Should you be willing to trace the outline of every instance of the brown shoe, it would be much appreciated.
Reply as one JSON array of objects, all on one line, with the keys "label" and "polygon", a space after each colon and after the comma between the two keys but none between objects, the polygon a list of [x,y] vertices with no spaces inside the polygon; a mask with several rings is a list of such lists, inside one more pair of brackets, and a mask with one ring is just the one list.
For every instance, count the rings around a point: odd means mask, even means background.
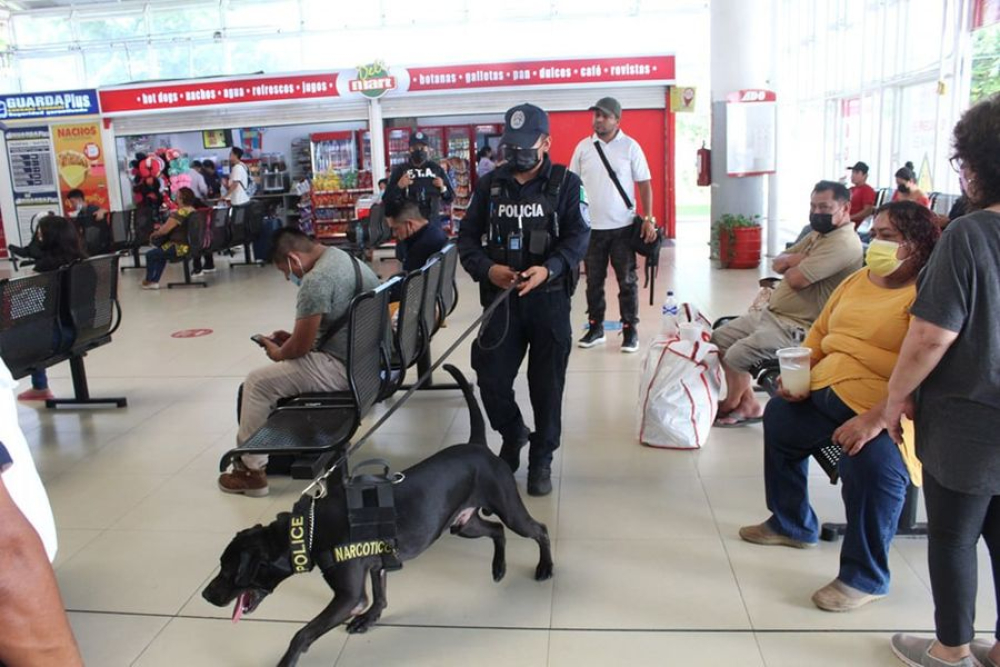
[{"label": "brown shoe", "polygon": [[266,475],[264,470],[252,470],[247,468],[241,463],[236,463],[231,471],[221,474],[218,481],[218,485],[221,491],[232,494],[241,494],[251,497],[263,497],[269,495],[269,487]]},{"label": "brown shoe", "polygon": [[831,583],[816,591],[811,598],[814,604],[820,609],[831,612],[844,612],[851,611],[885,597],[885,595],[873,595],[849,586],[838,579],[834,579]]},{"label": "brown shoe", "polygon": [[760,545],[773,546],[784,546],[801,549],[810,548],[815,546],[816,542],[808,542],[796,540],[778,533],[771,528],[767,522],[751,526],[745,526],[739,529],[739,536],[745,541]]}]

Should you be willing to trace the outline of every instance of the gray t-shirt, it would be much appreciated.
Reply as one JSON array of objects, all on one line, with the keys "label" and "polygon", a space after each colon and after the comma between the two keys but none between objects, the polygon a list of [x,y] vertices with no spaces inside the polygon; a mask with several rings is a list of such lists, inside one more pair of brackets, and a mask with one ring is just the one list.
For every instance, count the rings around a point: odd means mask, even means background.
[{"label": "gray t-shirt", "polygon": [[[336,321],[346,315],[352,300],[357,293],[373,289],[379,285],[379,279],[367,265],[359,262],[362,281],[360,289],[356,288],[355,272],[352,264],[355,260],[348,254],[336,248],[327,248],[309,272],[305,274],[298,292],[296,318],[300,319],[323,314],[317,334],[316,345]],[[348,325],[346,321],[321,349],[342,361],[346,361],[347,351]]]},{"label": "gray t-shirt", "polygon": [[1000,378],[1000,262],[1000,214],[988,211],[978,211],[960,218],[948,226],[918,282],[918,294],[910,313],[939,327],[958,333],[957,339],[919,389],[916,422],[916,444],[918,457],[934,479],[947,488],[962,493],[981,495],[1000,495]]}]

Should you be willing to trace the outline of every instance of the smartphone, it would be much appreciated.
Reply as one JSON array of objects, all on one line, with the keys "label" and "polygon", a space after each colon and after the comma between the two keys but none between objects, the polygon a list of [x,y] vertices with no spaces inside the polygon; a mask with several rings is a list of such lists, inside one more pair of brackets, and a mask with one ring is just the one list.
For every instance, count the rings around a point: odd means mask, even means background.
[{"label": "smartphone", "polygon": [[265,347],[264,340],[267,338],[261,334],[258,334],[251,336],[251,340],[258,345],[263,348]]}]

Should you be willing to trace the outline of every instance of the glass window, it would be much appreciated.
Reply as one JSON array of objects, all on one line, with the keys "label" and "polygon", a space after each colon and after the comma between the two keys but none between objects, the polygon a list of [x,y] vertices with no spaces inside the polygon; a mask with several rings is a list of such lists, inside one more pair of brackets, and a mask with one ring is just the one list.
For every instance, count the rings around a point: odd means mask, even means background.
[{"label": "glass window", "polygon": [[145,23],[142,14],[132,14],[129,15],[105,16],[75,20],[75,31],[78,40],[84,42],[92,42],[131,38],[146,34]]},{"label": "glass window", "polygon": [[75,40],[68,14],[64,16],[47,14],[43,16],[17,15],[12,19],[16,45],[22,47],[70,44]]},{"label": "glass window", "polygon": [[173,7],[163,8],[150,7],[149,13],[151,26],[158,36],[175,35],[197,38],[210,38],[214,32],[222,29],[221,15],[218,3],[210,3],[206,5],[197,5],[185,6],[182,12]]},{"label": "glass window", "polygon": [[[300,14],[297,0],[273,0],[249,2],[245,0],[239,1],[230,1],[224,17],[225,24],[228,29],[257,28],[288,32],[297,31],[300,27]],[[328,6],[327,11],[333,9]]]},{"label": "glass window", "polygon": [[381,25],[382,17],[380,2],[362,2],[353,4],[349,11],[331,11],[329,0],[300,0],[302,16],[303,28],[311,32],[315,31],[338,30],[345,28],[374,27]]},{"label": "glass window", "polygon": [[88,49],[83,51],[87,85],[94,87],[127,83],[131,81],[129,69],[129,56],[123,47],[110,50],[96,49]]},{"label": "glass window", "polygon": [[277,38],[263,39],[255,38],[251,39],[228,40],[225,42],[230,65],[230,72],[238,74],[256,72],[278,73],[304,70],[301,58],[301,52],[297,38]]},{"label": "glass window", "polygon": [[937,107],[937,82],[928,82],[902,88],[901,105],[898,121],[899,125],[899,150],[897,156],[898,164],[891,169],[893,174],[908,161],[913,163],[918,177],[922,184],[928,179],[927,187],[933,188],[933,180],[930,173],[934,154],[936,137],[935,126]]},{"label": "glass window", "polygon": [[38,92],[79,88],[84,80],[84,74],[79,52],[59,55],[19,59],[18,66],[22,91]]},{"label": "glass window", "polygon": [[466,0],[438,0],[431,5],[427,3],[416,3],[409,0],[382,0],[383,16],[381,17],[385,25],[421,25],[463,22],[467,19]]},{"label": "glass window", "polygon": [[494,21],[515,18],[548,18],[551,14],[552,10],[549,2],[540,2],[536,0],[507,0],[503,3],[483,2],[469,2],[469,18],[476,21]]}]

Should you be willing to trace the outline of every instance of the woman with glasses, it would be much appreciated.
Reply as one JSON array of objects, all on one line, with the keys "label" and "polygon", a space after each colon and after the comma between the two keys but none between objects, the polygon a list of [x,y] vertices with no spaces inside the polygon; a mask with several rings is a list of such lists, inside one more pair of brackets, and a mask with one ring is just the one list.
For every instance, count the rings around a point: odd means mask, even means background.
[{"label": "woman with glasses", "polygon": [[[1000,430],[1000,244],[1000,95],[995,95],[966,111],[954,130],[955,161],[971,212],[949,224],[920,280],[909,330],[888,387],[885,419],[896,442],[901,440],[900,416],[915,415],[917,454],[923,465],[924,492],[928,518],[928,558],[935,613],[936,640],[901,634],[892,637],[892,649],[906,665],[926,667],[1000,665],[1000,642],[973,640],[977,587],[977,544],[981,535],[990,551],[995,593],[1000,600]],[[1000,639],[1000,623],[994,635]]]}]

